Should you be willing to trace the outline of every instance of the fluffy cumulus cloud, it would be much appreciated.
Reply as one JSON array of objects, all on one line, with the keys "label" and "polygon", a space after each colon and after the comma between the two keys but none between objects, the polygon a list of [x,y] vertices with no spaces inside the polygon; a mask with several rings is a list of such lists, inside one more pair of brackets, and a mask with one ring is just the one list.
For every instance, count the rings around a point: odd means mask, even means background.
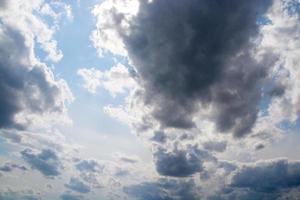
[{"label": "fluffy cumulus cloud", "polygon": [[[53,66],[63,58],[63,54],[59,47],[55,38],[55,34],[63,18],[71,20],[72,16],[72,11],[69,5],[61,1],[55,1],[33,0],[27,1],[15,0],[5,0],[0,2],[0,92],[1,96],[0,103],[0,137],[4,144],[3,149],[9,148],[12,151],[7,155],[1,155],[1,164],[3,159],[10,160],[2,163],[0,169],[3,174],[1,182],[3,183],[0,188],[0,199],[44,199],[41,194],[44,184],[33,186],[31,182],[31,177],[38,171],[38,177],[53,179],[62,174],[63,168],[63,162],[60,157],[61,153],[65,155],[64,160],[68,159],[67,152],[68,147],[65,138],[53,128],[56,123],[62,124],[71,122],[67,114],[67,106],[74,99],[68,85],[64,79],[57,78],[53,71]],[[29,191],[22,189],[27,187],[32,187]],[[22,183],[24,179],[28,183]],[[22,179],[18,177],[22,175]]]},{"label": "fluffy cumulus cloud", "polygon": [[299,74],[300,72],[298,67],[300,62],[299,57],[299,50],[300,46],[299,39],[299,33],[300,27],[299,22],[300,16],[299,9],[300,5],[299,1],[293,0],[287,1],[274,1],[274,3],[267,15],[271,22],[262,28],[262,31],[264,35],[262,42],[262,53],[271,49],[279,58],[274,68],[273,79],[276,84],[275,91],[277,98],[273,99],[268,108],[268,112],[270,115],[271,121],[279,122],[285,120],[289,121],[292,123],[298,119],[299,115]]},{"label": "fluffy cumulus cloud", "polygon": [[[269,200],[298,199],[300,195],[300,162],[285,158],[276,158],[259,161],[262,157],[274,157],[264,150],[271,143],[289,134],[282,134],[291,131],[294,124],[299,123],[300,105],[300,68],[300,0],[104,0],[93,8],[92,13],[96,18],[95,29],[89,37],[99,55],[113,57],[113,67],[76,69],[80,84],[89,92],[95,95],[103,89],[114,98],[113,104],[105,106],[103,112],[128,125],[132,130],[150,150],[152,157],[141,152],[136,157],[114,152],[108,160],[87,159],[81,156],[90,153],[85,149],[82,153],[79,147],[69,144],[53,122],[68,122],[67,105],[74,99],[65,80],[57,78],[51,68],[64,57],[55,38],[61,19],[75,20],[70,6],[62,1],[30,0],[5,0],[0,2],[0,92],[1,96],[0,103],[0,140],[18,153],[0,156],[0,177],[4,184],[0,188],[0,199],[57,199],[68,200],[93,199],[190,200]],[[27,190],[22,186],[11,189],[9,185],[13,179],[20,175],[27,177],[32,176],[40,184],[31,183],[35,190]],[[4,160],[5,156],[11,156],[11,160]]]},{"label": "fluffy cumulus cloud", "polygon": [[45,149],[38,153],[34,153],[31,149],[26,149],[21,152],[22,157],[33,169],[37,169],[39,171],[44,175],[48,177],[52,177],[60,175],[60,170],[62,169],[62,165],[58,156],[55,152],[50,149]]},{"label": "fluffy cumulus cloud", "polygon": [[90,192],[90,187],[80,180],[76,178],[71,178],[69,183],[64,185],[66,186],[66,187],[74,191],[81,193],[86,193]]},{"label": "fluffy cumulus cloud", "polygon": [[56,119],[50,116],[56,115],[57,119],[61,113],[66,113],[66,103],[72,100],[72,95],[65,81],[61,79],[57,80],[48,66],[40,61],[35,55],[34,50],[39,47],[49,55],[49,59],[55,62],[61,59],[62,54],[57,48],[56,42],[53,38],[53,34],[55,30],[44,23],[39,16],[34,14],[44,5],[43,1],[35,0],[30,3],[21,1],[5,1],[2,4],[0,18],[1,18],[0,29],[0,45],[1,55],[0,68],[1,82],[0,90],[1,96],[5,97],[0,100],[0,109],[1,113],[0,122],[0,128],[24,128],[34,123],[35,120],[40,121],[36,116],[45,116],[44,119]]},{"label": "fluffy cumulus cloud", "polygon": [[100,170],[101,170],[102,167],[94,160],[82,160],[76,164],[76,167],[79,171],[84,172],[96,172]]},{"label": "fluffy cumulus cloud", "polygon": [[273,160],[275,161],[262,162],[249,166],[245,166],[238,170],[234,175],[231,182],[231,186],[241,188],[249,188],[256,191],[263,192],[269,192],[281,190],[285,188],[290,188],[295,187],[300,185],[300,162],[289,162],[286,160]]},{"label": "fluffy cumulus cloud", "polygon": [[96,89],[101,85],[101,81],[102,75],[101,71],[97,70],[94,68],[89,69],[85,68],[83,68],[78,70],[77,74],[82,77],[83,81],[85,82],[84,84],[84,88],[86,88],[89,92],[94,93],[96,93]]},{"label": "fluffy cumulus cloud", "polygon": [[[133,122],[133,126],[140,135],[149,129],[156,133],[160,132],[162,137],[156,134],[152,137],[152,141],[169,138],[166,135],[177,134],[181,132],[200,132],[199,122],[204,119],[213,123],[215,132],[228,132],[237,137],[242,137],[251,133],[257,119],[262,95],[262,85],[266,81],[268,69],[274,62],[273,56],[268,52],[257,58],[254,52],[258,45],[260,36],[258,18],[265,13],[271,2],[267,1],[232,1],[228,2],[208,1],[181,1],[136,1],[139,5],[138,11],[121,9],[120,4],[114,1],[107,1],[94,9],[94,13],[98,18],[97,30],[108,40],[113,39],[105,31],[114,31],[113,37],[118,37],[120,47],[124,48],[131,64],[135,67],[138,75],[134,78],[138,83],[139,88],[129,99],[127,113],[136,113],[134,107],[141,106],[136,117],[143,120]],[[186,167],[192,171],[183,174],[190,175],[199,171],[203,157],[193,153],[186,153],[190,149],[165,153],[171,150],[162,145],[160,153],[154,152],[154,158],[159,170],[161,161],[169,161],[173,160],[172,165],[184,165],[177,168]],[[115,113],[116,109],[107,106],[106,111],[110,114],[120,115],[120,112]],[[105,48],[113,53],[120,53],[104,43],[100,48]],[[225,147],[215,145],[218,151],[223,151]],[[177,162],[176,158],[182,159],[183,163]],[[214,146],[206,144],[206,149]],[[173,159],[164,159],[168,157]]]},{"label": "fluffy cumulus cloud", "polygon": [[135,86],[135,82],[132,76],[133,76],[128,69],[128,68],[123,65],[119,63],[105,71],[98,70],[94,68],[89,68],[91,69],[85,68],[79,69],[77,73],[80,77],[81,76],[84,82],[84,86],[88,91],[92,93],[96,93],[96,91],[99,87],[103,87],[104,88],[113,96],[124,93]]},{"label": "fluffy cumulus cloud", "polygon": [[[193,119],[194,115],[199,108],[208,108],[211,119],[215,122],[218,132],[231,132],[236,136],[242,136],[250,132],[256,120],[258,112],[258,105],[261,95],[261,88],[270,60],[265,58],[258,60],[253,57],[253,51],[256,46],[256,39],[258,38],[257,9],[264,13],[269,3],[268,1],[233,1],[224,3],[203,1],[191,1],[186,2],[180,1],[154,1],[150,3],[146,1],[139,1],[139,13],[129,19],[122,11],[118,12],[117,4],[111,10],[111,26],[115,28],[127,51],[130,59],[137,70],[141,84],[145,91],[144,98],[145,103],[152,106],[152,114],[162,127],[181,128],[191,128],[195,126]],[[122,23],[130,25],[122,27]]]},{"label": "fluffy cumulus cloud", "polygon": [[204,151],[197,148],[197,146],[189,146],[185,149],[181,149],[176,146],[170,151],[169,151],[163,148],[160,148],[154,152],[154,157],[157,171],[162,175],[168,176],[183,177],[191,175],[197,172],[203,171],[202,170],[202,165],[203,159],[207,159],[208,155],[207,156],[208,153]]},{"label": "fluffy cumulus cloud", "polygon": [[97,18],[97,24],[96,22],[97,29],[93,31],[91,35],[91,39],[94,45],[98,49],[98,53],[102,56],[104,52],[110,52],[124,56],[126,56],[127,52],[124,44],[117,29],[111,24],[115,22],[114,16],[111,11],[115,9],[122,13],[125,17],[124,19],[121,15],[122,23],[119,24],[124,28],[128,28],[129,24],[128,22],[132,19],[133,16],[137,14],[139,7],[139,2],[135,0],[131,1],[131,0],[118,1],[108,0],[110,1],[105,1],[101,4],[96,6],[93,11],[93,13]]},{"label": "fluffy cumulus cloud", "polygon": [[[94,8],[93,12],[97,20],[96,29],[91,36],[94,45],[102,56],[106,51],[116,55],[125,56],[136,72],[134,78],[136,85],[125,100],[125,105],[104,107],[104,111],[111,116],[129,125],[136,134],[147,142],[152,149],[154,164],[159,175],[194,180],[200,174],[202,188],[197,190],[202,199],[282,199],[297,195],[298,187],[297,162],[285,160],[267,161],[263,163],[249,164],[244,167],[237,163],[226,164],[220,159],[227,151],[246,152],[250,157],[249,162],[256,159],[250,155],[264,148],[270,143],[283,137],[282,133],[289,130],[285,123],[295,124],[299,118],[299,39],[299,10],[300,4],[298,0],[229,1],[187,0],[151,0],[119,1],[107,0]],[[163,184],[146,182],[126,189],[127,193],[139,199],[193,199],[193,196],[177,196]]]},{"label": "fluffy cumulus cloud", "polygon": [[291,162],[285,159],[278,159],[276,160],[262,161],[242,166],[237,166],[236,170],[232,171],[231,177],[226,186],[219,191],[212,195],[206,198],[212,200],[247,199],[256,199],[260,200],[265,199],[269,200],[274,199],[295,199],[299,198],[299,161],[295,161]]}]

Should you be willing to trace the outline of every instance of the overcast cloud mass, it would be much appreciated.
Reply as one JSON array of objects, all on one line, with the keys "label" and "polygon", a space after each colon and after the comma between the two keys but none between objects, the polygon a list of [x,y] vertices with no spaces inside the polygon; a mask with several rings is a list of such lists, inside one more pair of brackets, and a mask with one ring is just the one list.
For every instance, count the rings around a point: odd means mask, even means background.
[{"label": "overcast cloud mass", "polygon": [[300,199],[300,120],[300,0],[93,0],[79,1],[59,0],[55,1],[41,0],[0,0],[0,200],[58,199],[65,200],[117,200],[121,199],[150,200],[269,200]]}]

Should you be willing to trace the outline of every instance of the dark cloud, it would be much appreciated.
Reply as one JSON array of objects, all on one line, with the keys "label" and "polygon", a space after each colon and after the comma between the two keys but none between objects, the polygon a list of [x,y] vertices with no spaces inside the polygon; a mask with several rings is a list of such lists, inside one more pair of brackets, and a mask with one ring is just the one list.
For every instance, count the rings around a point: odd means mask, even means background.
[{"label": "dark cloud", "polygon": [[280,84],[278,84],[274,86],[270,92],[269,91],[270,96],[275,97],[280,97],[284,95],[285,91],[285,89],[286,89],[284,85]]},{"label": "dark cloud", "polygon": [[167,138],[166,134],[162,131],[156,131],[155,130],[154,135],[151,139],[152,141],[160,143],[165,143],[167,139]]},{"label": "dark cloud", "polygon": [[207,141],[209,142],[205,142],[203,145],[204,149],[209,150],[207,151],[212,151],[221,152],[225,151],[227,146],[227,142],[225,141]]},{"label": "dark cloud", "polygon": [[278,193],[270,193],[256,192],[251,190],[243,189],[230,189],[226,188],[221,191],[221,192],[211,196],[206,199],[209,200],[279,200],[280,194]]},{"label": "dark cloud", "polygon": [[199,195],[199,190],[193,181],[178,180],[166,179],[160,179],[159,181],[155,182],[145,182],[138,185],[129,186],[124,188],[124,192],[131,196],[136,198],[139,200],[174,200],[172,199],[196,200],[200,199]]},{"label": "dark cloud", "polygon": [[90,192],[90,187],[83,182],[77,178],[71,178],[68,184],[65,184],[65,188],[66,187],[74,191],[81,193],[86,193]]},{"label": "dark cloud", "polygon": [[105,166],[105,165],[100,164],[95,160],[81,160],[75,165],[76,169],[80,172],[80,178],[86,182],[87,184],[88,182],[90,187],[99,188],[100,186],[98,179],[100,173],[103,173]]},{"label": "dark cloud", "polygon": [[81,160],[80,162],[76,164],[76,167],[79,171],[84,172],[98,172],[103,170],[103,166],[99,165],[96,161],[92,160]]},{"label": "dark cloud", "polygon": [[264,13],[269,4],[269,0],[258,1],[234,0],[221,1],[217,0],[190,0],[186,1],[178,0],[165,0],[161,1],[155,0],[151,3],[141,0],[139,14],[130,21],[129,31],[124,31],[118,25],[124,16],[119,13],[112,13],[115,20],[116,29],[119,30],[131,60],[136,68],[140,77],[139,81],[145,90],[144,100],[146,104],[151,104],[154,108],[153,115],[160,123],[162,127],[170,127],[187,129],[195,126],[193,118],[198,109],[199,103],[203,106],[210,105],[214,108],[211,116],[220,132],[233,132],[235,136],[242,136],[250,132],[256,120],[261,96],[261,86],[266,74],[268,59],[259,62],[253,58],[252,51],[256,45],[254,41],[258,36],[259,26],[257,22],[258,16]]},{"label": "dark cloud", "polygon": [[232,187],[247,188],[251,189],[255,191],[264,192],[272,192],[280,190],[285,188],[289,188],[293,187],[300,186],[300,162],[289,162],[286,160],[277,160],[273,161],[255,164],[257,165],[246,166],[242,168],[233,176],[231,184]]},{"label": "dark cloud", "polygon": [[207,152],[201,150],[196,146],[189,146],[185,149],[180,149],[175,146],[175,148],[171,150],[160,148],[154,153],[154,161],[156,165],[156,168],[159,174],[167,176],[179,177],[183,177],[192,175],[197,172],[200,172],[202,169],[203,160],[208,159],[209,156]]},{"label": "dark cloud", "polygon": [[19,31],[1,23],[0,40],[0,93],[1,97],[6,97],[0,99],[0,128],[14,128],[21,129],[26,127],[30,122],[20,123],[15,118],[18,113],[25,111],[29,113],[38,114],[48,113],[63,112],[64,106],[61,94],[62,90],[60,83],[51,80],[53,77],[52,73],[44,64],[35,64],[32,60],[32,53],[23,34]]},{"label": "dark cloud", "polygon": [[18,169],[21,170],[26,171],[27,169],[25,166],[11,163],[5,163],[4,165],[0,166],[0,171],[6,172],[10,172],[14,170],[14,169]]},{"label": "dark cloud", "polygon": [[60,175],[60,170],[62,167],[62,165],[59,158],[55,152],[49,149],[45,149],[43,150],[39,153],[35,153],[30,149],[26,149],[21,152],[22,157],[32,168],[36,169],[42,173],[44,175],[48,177],[56,176]]},{"label": "dark cloud", "polygon": [[269,160],[252,164],[245,165],[240,167],[233,163],[223,162],[219,163],[219,167],[224,168],[228,172],[226,176],[231,178],[230,182],[222,187],[215,194],[208,197],[207,200],[241,200],[239,199],[248,200],[271,200],[296,199],[300,196],[296,196],[300,193],[300,162],[294,162],[283,159],[277,160]]},{"label": "dark cloud", "polygon": [[72,194],[66,193],[63,194],[59,197],[63,200],[79,200],[83,199],[82,196]]},{"label": "dark cloud", "polygon": [[217,162],[218,168],[221,168],[225,170],[226,174],[229,174],[234,171],[238,169],[238,165],[237,167],[236,163],[232,162],[218,160],[220,161]]},{"label": "dark cloud", "polygon": [[290,190],[287,192],[281,194],[280,196],[281,197],[277,199],[281,200],[288,200],[292,199],[290,200],[298,199],[300,196],[300,187],[295,187],[297,188],[294,188]]}]

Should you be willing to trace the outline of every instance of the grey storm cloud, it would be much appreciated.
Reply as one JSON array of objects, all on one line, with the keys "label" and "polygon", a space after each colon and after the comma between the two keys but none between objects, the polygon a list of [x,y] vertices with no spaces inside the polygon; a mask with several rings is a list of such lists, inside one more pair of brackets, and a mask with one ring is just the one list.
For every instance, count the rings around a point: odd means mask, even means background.
[{"label": "grey storm cloud", "polygon": [[76,169],[77,169],[82,172],[95,172],[102,171],[103,167],[104,166],[100,166],[96,161],[92,160],[82,160],[76,164]]},{"label": "grey storm cloud", "polygon": [[39,153],[35,153],[30,149],[26,149],[21,152],[22,157],[33,169],[37,169],[39,171],[44,175],[47,177],[51,177],[60,175],[60,170],[62,167],[62,165],[59,158],[55,152],[50,149],[44,149]]},{"label": "grey storm cloud", "polygon": [[[100,164],[97,160],[93,160],[91,159],[89,160],[80,160],[75,164],[75,168],[79,171],[79,175],[82,180],[87,183],[89,183],[89,185],[88,187],[100,187],[100,184],[97,178],[101,174],[103,174],[105,166],[104,164]],[[77,180],[77,181],[82,182],[77,178],[76,177],[73,181],[73,182]],[[68,185],[65,186],[70,187],[72,179]],[[88,188],[87,187],[83,187],[86,188]]]},{"label": "grey storm cloud", "polygon": [[193,181],[178,180],[168,179],[161,179],[155,182],[145,182],[138,185],[135,185],[124,187],[124,192],[131,196],[136,198],[139,200],[171,200],[175,199],[194,200],[200,199],[199,193],[199,189],[195,184]]},{"label": "grey storm cloud", "polygon": [[[259,25],[258,20],[260,15],[264,14],[271,1],[267,0],[260,1],[234,0],[189,0],[185,1],[179,0],[155,0],[151,2],[140,0],[140,8],[137,16],[130,20],[130,26],[128,31],[124,31],[120,27],[115,28],[119,30],[129,56],[138,72],[141,84],[145,90],[144,101],[154,107],[153,115],[160,123],[162,127],[168,127],[188,129],[196,126],[192,118],[199,108],[199,104],[204,107],[210,105],[214,108],[212,114],[216,126],[220,132],[232,132],[236,137],[241,137],[250,132],[256,120],[259,108],[259,103],[261,96],[261,87],[267,72],[267,68],[272,60],[269,55],[260,61],[254,59],[251,51],[256,47],[255,39],[259,38]],[[118,13],[113,13],[116,25],[125,17]]]},{"label": "grey storm cloud", "polygon": [[4,165],[0,166],[0,171],[6,172],[10,172],[14,170],[14,169],[18,169],[24,171],[28,170],[27,169],[25,166],[11,163],[5,163]]},{"label": "grey storm cloud", "polygon": [[25,36],[19,31],[7,25],[2,24],[0,20],[1,31],[0,29],[0,94],[2,98],[0,100],[0,128],[15,128],[20,129],[25,128],[27,124],[21,124],[17,122],[15,118],[18,113],[25,110],[30,113],[39,114],[55,112],[62,112],[64,108],[64,105],[59,103],[61,91],[60,85],[49,81],[49,75],[51,74],[48,68],[42,64],[32,64],[30,58],[31,53],[26,43]]},{"label": "grey storm cloud", "polygon": [[285,159],[278,159],[276,160],[269,160],[239,167],[237,165],[226,163],[223,167],[229,166],[229,171],[231,171],[232,175],[230,183],[223,188],[218,192],[207,199],[210,200],[253,200],[251,199],[260,200],[270,200],[297,199],[299,198],[300,188],[300,161],[289,161]]},{"label": "grey storm cloud", "polygon": [[162,131],[156,131],[155,130],[154,135],[151,139],[153,141],[159,143],[165,143],[167,139],[167,138],[166,134]]},{"label": "grey storm cloud", "polygon": [[283,159],[284,160],[278,160],[261,163],[254,165],[242,167],[232,178],[231,186],[235,187],[244,188],[249,188],[256,191],[265,192],[272,192],[278,190],[300,186],[300,162],[289,162]]},{"label": "grey storm cloud", "polygon": [[77,178],[71,178],[68,184],[65,184],[65,188],[66,187],[74,191],[81,193],[87,193],[91,191],[90,187],[83,182]]},{"label": "grey storm cloud", "polygon": [[225,188],[227,189],[224,189],[219,193],[211,196],[206,199],[209,200],[252,200],[281,200],[280,198],[280,194],[276,193],[267,193],[257,192],[249,190],[243,189],[235,189],[235,190]]},{"label": "grey storm cloud", "polygon": [[162,148],[157,149],[154,155],[154,160],[158,173],[162,175],[174,177],[184,177],[189,176],[201,171],[202,169],[203,160],[209,159],[209,154],[205,151],[201,150],[196,146],[189,146],[185,149],[180,149],[175,146],[175,148],[171,150],[166,149]]}]

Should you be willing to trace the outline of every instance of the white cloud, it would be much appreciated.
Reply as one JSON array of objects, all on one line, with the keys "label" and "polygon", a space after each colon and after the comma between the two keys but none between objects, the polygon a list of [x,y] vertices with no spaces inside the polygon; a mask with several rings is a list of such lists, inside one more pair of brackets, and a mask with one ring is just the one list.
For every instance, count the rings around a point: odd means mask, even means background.
[{"label": "white cloud", "polygon": [[[127,52],[118,31],[116,31],[116,26],[120,26],[123,30],[128,30],[129,24],[130,19],[137,14],[139,7],[139,2],[136,0],[127,0],[121,1],[109,0],[95,6],[93,10],[93,14],[96,18],[96,30],[93,31],[91,35],[91,39],[95,48],[97,48],[99,55],[102,56],[104,52],[108,52],[119,55],[126,56]],[[113,16],[111,14],[111,10],[117,9],[124,18],[119,24],[114,24]]]},{"label": "white cloud", "polygon": [[284,94],[278,98],[274,98],[269,107],[268,112],[273,123],[279,123],[285,120],[289,120],[290,122],[294,122],[299,118],[300,112],[300,67],[299,69],[300,61],[300,22],[299,24],[300,15],[297,11],[293,11],[293,2],[297,6],[295,0],[289,0],[283,1],[275,1],[267,16],[272,21],[267,25],[263,26],[262,31],[263,35],[262,46],[262,51],[269,50],[271,49],[279,59],[275,66],[271,75],[277,83],[281,84],[284,88]]},{"label": "white cloud", "polygon": [[94,68],[89,68],[91,69],[86,68],[82,68],[77,71],[77,74],[83,78],[84,82],[84,88],[88,90],[90,92],[95,94],[97,89],[101,84],[101,79],[103,75],[101,71],[97,70]]},{"label": "white cloud", "polygon": [[53,38],[55,27],[50,27],[45,23],[43,22],[42,18],[35,14],[32,14],[35,12],[43,14],[47,14],[56,19],[59,14],[52,9],[50,4],[44,3],[44,0],[31,0],[30,2],[26,1],[26,2],[18,0],[14,1],[9,1],[7,8],[2,10],[0,15],[2,20],[5,25],[10,26],[16,28],[20,32],[26,37],[27,43],[28,48],[34,51],[35,46],[34,42],[35,40],[48,55],[48,59],[54,62],[57,62],[61,60],[63,56],[62,52],[57,47],[57,42]]},{"label": "white cloud", "polygon": [[121,94],[125,92],[125,91],[129,89],[133,89],[135,85],[136,84],[134,80],[131,76],[127,68],[123,65],[118,63],[118,64],[112,67],[109,71],[105,71],[104,74],[104,79],[103,84],[104,88],[110,92],[112,96],[116,96],[117,94]]},{"label": "white cloud", "polygon": [[6,6],[1,8],[0,43],[1,53],[0,69],[2,74],[8,74],[2,79],[0,91],[2,95],[11,95],[10,101],[1,102],[3,108],[8,113],[4,113],[6,121],[1,122],[1,126],[12,127],[20,126],[37,128],[46,125],[51,126],[52,122],[57,122],[61,123],[66,122],[71,122],[67,115],[67,105],[73,100],[73,96],[66,82],[62,79],[57,79],[50,68],[37,57],[35,51],[38,45],[46,52],[47,58],[55,62],[59,61],[62,57],[62,52],[57,47],[57,43],[54,38],[55,29],[46,24],[39,14],[41,7],[48,5],[41,0],[22,1],[19,0],[15,1],[7,1]]},{"label": "white cloud", "polygon": [[102,87],[108,91],[114,98],[117,94],[121,94],[133,88],[134,88],[135,84],[136,84],[134,80],[131,76],[127,68],[123,65],[118,63],[114,66],[108,70],[104,71],[101,71],[94,68],[83,68],[78,70],[77,74],[83,78],[84,82],[84,88],[85,88],[90,92],[95,94],[98,88]]}]

